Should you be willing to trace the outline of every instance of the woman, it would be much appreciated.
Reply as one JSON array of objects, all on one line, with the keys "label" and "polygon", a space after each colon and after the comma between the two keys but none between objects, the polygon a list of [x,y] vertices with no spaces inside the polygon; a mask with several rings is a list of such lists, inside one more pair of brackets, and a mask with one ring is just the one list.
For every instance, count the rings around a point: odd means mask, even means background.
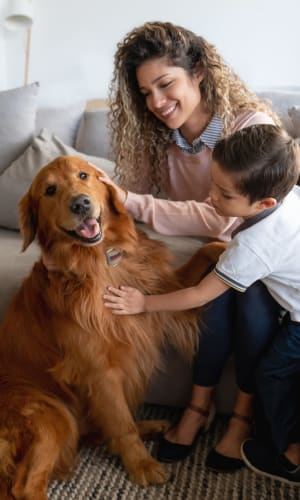
[{"label": "woman", "polygon": [[[208,197],[210,182],[210,163],[213,146],[218,139],[244,127],[258,123],[278,123],[278,119],[265,102],[260,101],[225,63],[214,47],[192,32],[170,23],[152,22],[132,30],[118,46],[115,56],[115,65],[110,94],[110,124],[119,185],[114,184],[122,201],[135,219],[150,224],[159,233],[202,236],[228,241],[232,232],[240,223],[241,219],[218,216]],[[232,351],[235,355],[238,391],[234,408],[225,433],[215,449],[211,450],[206,461],[207,465],[216,470],[230,471],[241,467],[240,445],[251,434],[254,390],[253,372],[272,335],[277,318],[277,306],[262,284],[258,281],[243,295],[231,290],[212,302],[205,313],[200,346],[195,362],[193,389],[190,402],[177,425],[171,428],[161,440],[158,451],[158,460],[171,462],[183,459],[192,452],[199,434],[207,429],[212,417],[213,393],[225,362]],[[151,195],[155,191],[160,193],[160,199]],[[107,177],[105,182],[112,183]]]}]

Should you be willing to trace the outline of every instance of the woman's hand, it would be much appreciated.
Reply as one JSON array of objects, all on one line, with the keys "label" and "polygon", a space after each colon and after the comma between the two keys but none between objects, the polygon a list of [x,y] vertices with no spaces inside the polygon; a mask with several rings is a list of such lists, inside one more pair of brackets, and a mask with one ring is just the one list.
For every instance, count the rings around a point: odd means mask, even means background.
[{"label": "woman's hand", "polygon": [[140,291],[136,289],[131,287],[121,286],[120,288],[108,287],[109,294],[107,293],[103,295],[105,307],[112,309],[113,314],[120,315],[132,314],[136,314],[141,313],[146,311],[146,298]]},{"label": "woman's hand", "polygon": [[118,198],[120,202],[124,204],[126,202],[127,196],[127,191],[124,190],[114,182],[112,180],[105,171],[89,162],[90,165],[98,170],[100,174],[97,179],[105,184],[113,186],[117,193]]}]

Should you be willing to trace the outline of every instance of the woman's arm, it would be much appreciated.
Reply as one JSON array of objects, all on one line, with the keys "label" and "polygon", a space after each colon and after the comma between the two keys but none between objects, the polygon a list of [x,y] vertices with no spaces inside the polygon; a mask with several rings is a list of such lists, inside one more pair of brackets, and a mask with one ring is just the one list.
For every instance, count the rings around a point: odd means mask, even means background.
[{"label": "woman's arm", "polygon": [[144,312],[165,311],[180,311],[199,307],[214,299],[225,292],[230,287],[218,278],[213,271],[202,280],[196,286],[161,295],[145,295],[135,288],[122,286],[118,289],[111,287],[107,288],[109,293],[104,294],[104,305],[108,308],[112,309],[113,313],[118,315],[135,314]]},{"label": "woman's arm", "polygon": [[233,230],[242,222],[235,217],[226,217],[218,215],[214,208],[211,204],[209,199],[200,202],[194,200],[178,201],[156,198],[150,194],[138,194],[126,191],[119,186],[103,171],[100,170],[99,181],[114,187],[118,197],[135,220],[148,224],[156,231],[160,234],[203,237],[207,237],[225,241],[229,241]]},{"label": "woman's arm", "polygon": [[156,198],[151,195],[142,195],[129,192],[125,204],[126,208],[136,220],[149,224],[156,231],[160,234],[203,237],[207,237],[227,241],[231,240],[231,232],[243,221],[235,217],[227,217],[218,215],[208,199],[202,202],[193,200],[181,201],[174,201]]}]

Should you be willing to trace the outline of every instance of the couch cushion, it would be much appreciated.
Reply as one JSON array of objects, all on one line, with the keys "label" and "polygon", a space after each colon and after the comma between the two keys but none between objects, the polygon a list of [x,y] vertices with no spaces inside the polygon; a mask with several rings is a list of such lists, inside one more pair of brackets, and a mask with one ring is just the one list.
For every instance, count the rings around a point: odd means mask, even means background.
[{"label": "couch cushion", "polygon": [[107,127],[107,109],[102,109],[100,110],[89,110],[85,112],[81,120],[75,144],[76,149],[84,153],[93,155],[112,159],[112,155],[110,153],[109,133]]},{"label": "couch cushion", "polygon": [[290,108],[289,107],[288,113],[291,120],[293,124],[295,134],[295,138],[296,137],[300,138],[300,105],[296,106],[294,106]]},{"label": "couch cushion", "polygon": [[105,171],[111,176],[113,175],[114,163],[104,158],[95,157],[79,153],[71,147],[66,145],[55,135],[45,129],[43,129],[40,135],[34,138],[32,142],[20,157],[11,164],[0,176],[0,226],[12,229],[18,229],[18,212],[17,207],[20,199],[28,189],[36,173],[44,166],[57,157],[63,155],[75,155],[87,160]]},{"label": "couch cushion", "polygon": [[271,101],[274,109],[278,114],[282,122],[283,126],[292,137],[297,137],[296,131],[292,120],[287,110],[293,106],[300,105],[300,90],[294,90],[282,90],[260,91],[256,93],[260,98],[267,99]]},{"label": "couch cushion", "polygon": [[36,126],[35,128],[36,134],[37,136],[44,127],[56,135],[67,145],[74,146],[79,126],[85,107],[85,102],[81,101],[71,106],[58,108],[41,108],[37,110],[36,119]]},{"label": "couch cushion", "polygon": [[0,92],[0,173],[4,171],[10,164],[14,160],[19,157],[30,143],[34,135],[38,92],[39,86],[38,82],[23,87]]},{"label": "couch cushion", "polygon": [[21,253],[22,245],[22,239],[20,233],[16,231],[1,229],[0,227],[0,246],[1,250],[0,271],[0,321],[1,323],[7,308],[13,296],[19,287],[25,276],[29,274],[30,269],[40,253],[38,246],[34,243],[27,249],[25,253]]}]

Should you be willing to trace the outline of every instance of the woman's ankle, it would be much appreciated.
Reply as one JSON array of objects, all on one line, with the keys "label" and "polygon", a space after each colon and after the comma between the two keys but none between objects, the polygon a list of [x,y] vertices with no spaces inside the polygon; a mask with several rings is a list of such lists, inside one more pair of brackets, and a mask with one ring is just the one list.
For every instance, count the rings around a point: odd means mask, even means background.
[{"label": "woman's ankle", "polygon": [[188,445],[192,443],[199,430],[205,427],[207,420],[209,416],[209,410],[204,410],[205,415],[201,412],[195,411],[189,406],[187,406],[184,411],[179,422],[168,431],[165,435],[166,439],[182,444],[186,444]]},{"label": "woman's ankle", "polygon": [[215,448],[218,452],[226,456],[234,458],[241,458],[240,448],[245,439],[249,438],[252,434],[252,430],[251,426],[244,421],[239,421],[236,419],[230,419],[228,426],[225,432],[220,440],[217,444]]},{"label": "woman's ankle", "polygon": [[245,393],[239,390],[237,396],[232,414],[231,415],[225,433],[217,444],[215,450],[226,456],[234,458],[240,458],[240,448],[243,441],[251,436],[252,432],[252,413],[253,395]]},{"label": "woman's ankle", "polygon": [[251,393],[247,393],[239,389],[237,392],[236,398],[234,406],[232,413],[232,415],[236,415],[241,417],[242,418],[252,418],[253,414],[253,409],[254,395]]},{"label": "woman's ankle", "polygon": [[284,456],[293,464],[297,466],[298,465],[300,464],[300,443],[292,443],[294,444],[290,444],[286,451],[284,452]]}]

